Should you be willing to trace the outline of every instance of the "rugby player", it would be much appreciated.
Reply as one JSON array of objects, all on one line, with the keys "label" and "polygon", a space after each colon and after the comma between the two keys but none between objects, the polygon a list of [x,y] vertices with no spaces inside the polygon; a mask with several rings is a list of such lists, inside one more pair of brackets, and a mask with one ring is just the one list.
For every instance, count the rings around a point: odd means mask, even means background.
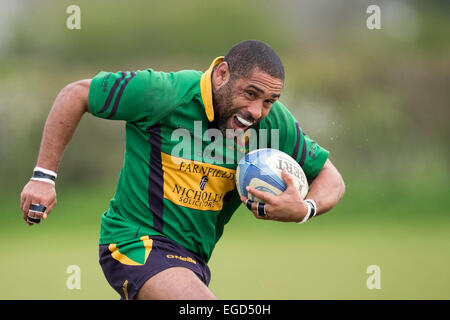
[{"label": "rugby player", "polygon": [[[302,223],[314,216],[325,213],[335,206],[342,197],[345,187],[342,177],[328,158],[329,153],[303,132],[298,122],[279,100],[284,83],[284,67],[277,53],[263,41],[247,40],[234,45],[224,57],[216,58],[205,72],[186,70],[175,72],[161,72],[150,69],[127,72],[100,72],[93,78],[71,83],[60,91],[46,121],[37,162],[31,179],[25,186],[21,195],[21,206],[24,221],[31,226],[46,218],[56,204],[55,178],[61,157],[81,118],[87,112],[99,118],[126,121],[126,147],[123,165],[115,193],[107,211],[102,214],[99,244],[99,261],[108,282],[120,295],[122,299],[217,299],[209,288],[210,272],[207,264],[226,224],[240,204],[244,203],[258,219]],[[310,182],[310,189],[305,201],[301,198],[290,175],[284,169],[282,176],[287,185],[287,190],[277,197],[250,188],[249,192],[264,200],[264,205],[239,196],[234,185],[238,157],[229,162],[216,156],[232,152],[248,153],[247,132],[264,132],[269,147],[275,145],[298,161]],[[175,140],[173,133],[177,130],[192,138],[187,145],[192,147],[179,150],[180,134]],[[216,155],[205,152],[213,145]],[[229,135],[229,130],[240,131],[240,135]],[[219,139],[219,133],[224,133],[224,137]]]}]

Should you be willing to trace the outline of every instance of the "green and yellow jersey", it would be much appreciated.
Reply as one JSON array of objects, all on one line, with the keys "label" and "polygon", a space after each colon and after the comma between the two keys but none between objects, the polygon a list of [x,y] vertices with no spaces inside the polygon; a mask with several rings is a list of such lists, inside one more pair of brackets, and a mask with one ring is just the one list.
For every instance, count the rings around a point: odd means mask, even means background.
[{"label": "green and yellow jersey", "polygon": [[[249,133],[255,133],[258,148],[264,142],[264,147],[271,147],[276,134],[278,148],[298,161],[310,180],[314,179],[323,166],[328,156],[328,152],[303,133],[297,121],[281,102],[274,103],[268,116],[248,131],[243,139],[222,139],[215,126],[211,84],[211,75],[213,67],[222,61],[222,57],[216,59],[205,73],[192,70],[185,70],[177,72],[160,72],[150,69],[128,72],[101,72],[92,79],[89,92],[89,110],[94,116],[109,119],[126,121],[126,143],[124,161],[115,194],[101,220],[100,244],[115,243],[147,236],[160,235],[175,241],[198,255],[207,262],[216,244],[223,232],[224,226],[241,203],[235,185],[236,166],[241,157],[249,148]],[[263,132],[267,135],[262,140],[259,132]]]}]

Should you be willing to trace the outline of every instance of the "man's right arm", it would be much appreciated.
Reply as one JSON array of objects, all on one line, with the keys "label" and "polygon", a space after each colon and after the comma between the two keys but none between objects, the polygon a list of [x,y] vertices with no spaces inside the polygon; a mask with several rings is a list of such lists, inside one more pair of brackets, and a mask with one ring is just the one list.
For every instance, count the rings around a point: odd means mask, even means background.
[{"label": "man's right arm", "polygon": [[[159,72],[149,69],[144,70],[113,72],[99,72],[94,78],[75,82],[68,85],[59,93],[48,116],[44,130],[36,166],[56,173],[63,153],[74,133],[83,114],[87,111],[96,117],[114,120],[122,120],[130,122],[143,122],[148,126],[158,121],[166,115],[184,99],[196,82],[198,74],[187,71],[172,73]],[[34,217],[34,213],[29,211],[30,204],[41,204],[47,207],[45,213],[36,215],[45,219],[56,203],[56,194],[53,184],[44,182],[31,180],[25,187],[21,195],[21,206],[24,220],[27,221],[27,215]]]},{"label": "man's right arm", "polygon": [[[38,167],[57,172],[60,161],[65,148],[71,139],[84,113],[89,111],[88,99],[91,80],[87,79],[72,83],[63,88],[57,96],[46,121],[45,125],[38,158],[36,165]],[[45,219],[48,214],[56,204],[56,193],[54,185],[46,182],[30,180],[24,188],[21,194],[21,207],[24,219],[28,224],[27,219],[28,214],[32,217]],[[29,208],[31,203],[36,204],[41,204],[47,207],[45,214],[29,213]]]},{"label": "man's right arm", "polygon": [[88,101],[89,89],[91,79],[74,82],[68,85],[60,91],[49,114],[45,124],[40,150],[36,166],[57,172],[60,161],[64,150],[66,146],[71,139],[84,113],[89,111]]}]

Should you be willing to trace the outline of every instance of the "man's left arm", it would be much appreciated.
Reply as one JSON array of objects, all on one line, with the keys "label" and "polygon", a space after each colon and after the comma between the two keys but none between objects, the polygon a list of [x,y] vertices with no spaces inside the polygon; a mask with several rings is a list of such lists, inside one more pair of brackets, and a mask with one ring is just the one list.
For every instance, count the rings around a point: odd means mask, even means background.
[{"label": "man's left arm", "polygon": [[317,205],[317,211],[316,215],[324,213],[332,209],[340,200],[342,198],[345,191],[345,184],[342,177],[336,168],[328,158],[323,167],[316,178],[312,182],[310,186],[309,191],[305,199],[311,199],[315,201]]},{"label": "man's left arm", "polygon": [[[277,196],[267,193],[259,191],[251,187],[247,187],[248,192],[265,202],[266,216],[262,217],[257,214],[258,202],[252,203],[252,211],[255,217],[259,219],[274,220],[286,222],[299,222],[303,220],[309,211],[308,206],[304,199],[302,199],[298,191],[295,187],[293,178],[283,169],[282,177],[287,187],[283,193]],[[304,198],[314,200],[317,206],[317,210],[316,215],[324,213],[332,209],[341,199],[345,191],[345,185],[341,175],[328,158],[318,175],[314,179],[310,185],[308,195]],[[241,197],[245,205],[247,198]]]}]

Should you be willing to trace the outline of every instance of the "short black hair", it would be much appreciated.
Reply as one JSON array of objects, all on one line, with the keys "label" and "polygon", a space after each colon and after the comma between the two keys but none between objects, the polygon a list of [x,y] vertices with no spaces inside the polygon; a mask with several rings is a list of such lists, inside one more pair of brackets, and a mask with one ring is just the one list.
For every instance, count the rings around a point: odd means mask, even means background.
[{"label": "short black hair", "polygon": [[254,40],[245,40],[234,45],[226,55],[224,59],[229,65],[231,79],[244,78],[248,78],[256,67],[262,71],[273,77],[284,81],[285,74],[283,65],[279,57],[272,47],[262,41]]}]

